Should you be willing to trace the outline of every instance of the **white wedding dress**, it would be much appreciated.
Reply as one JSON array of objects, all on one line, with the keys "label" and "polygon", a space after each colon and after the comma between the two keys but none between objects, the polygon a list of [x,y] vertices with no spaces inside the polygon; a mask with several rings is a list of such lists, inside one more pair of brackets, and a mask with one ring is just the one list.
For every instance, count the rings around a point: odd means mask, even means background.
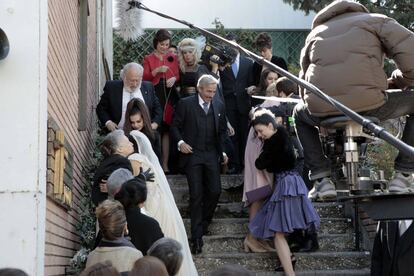
[{"label": "white wedding dress", "polygon": [[177,207],[167,179],[153,150],[149,139],[141,132],[135,130],[130,132],[130,134],[135,140],[138,146],[139,153],[134,153],[127,158],[141,162],[144,171],[149,168],[154,174],[154,182],[147,182],[147,188],[148,192],[147,199],[145,203],[145,213],[158,221],[165,236],[176,240],[180,242],[183,248],[183,263],[177,275],[182,276],[197,276],[198,274],[191,255],[188,240],[183,221]]}]

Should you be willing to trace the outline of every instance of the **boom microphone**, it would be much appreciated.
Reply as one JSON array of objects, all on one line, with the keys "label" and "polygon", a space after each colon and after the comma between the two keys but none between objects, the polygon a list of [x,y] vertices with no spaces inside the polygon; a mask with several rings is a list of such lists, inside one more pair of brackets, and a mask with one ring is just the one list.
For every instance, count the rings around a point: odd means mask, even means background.
[{"label": "boom microphone", "polygon": [[116,8],[118,28],[116,29],[116,33],[120,36],[127,41],[131,40],[134,41],[138,39],[144,32],[141,26],[141,16],[142,11],[138,8],[141,4],[140,2],[132,0],[118,0],[116,4]]}]

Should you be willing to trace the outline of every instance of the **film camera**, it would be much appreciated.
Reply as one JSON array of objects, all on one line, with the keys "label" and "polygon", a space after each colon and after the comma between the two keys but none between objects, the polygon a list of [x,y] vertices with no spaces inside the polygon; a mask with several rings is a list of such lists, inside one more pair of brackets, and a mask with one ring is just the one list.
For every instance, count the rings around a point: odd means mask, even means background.
[{"label": "film camera", "polygon": [[210,44],[206,44],[206,45],[201,57],[201,62],[206,65],[209,65],[210,61],[216,63],[221,66],[225,66],[229,65],[233,63],[237,55],[237,51],[227,46],[222,45],[218,45],[214,46]]}]

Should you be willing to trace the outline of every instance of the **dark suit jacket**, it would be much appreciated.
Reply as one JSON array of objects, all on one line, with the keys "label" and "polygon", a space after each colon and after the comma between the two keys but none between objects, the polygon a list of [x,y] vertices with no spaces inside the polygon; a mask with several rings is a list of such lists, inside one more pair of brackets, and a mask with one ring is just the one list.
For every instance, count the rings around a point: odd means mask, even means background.
[{"label": "dark suit jacket", "polygon": [[95,170],[94,180],[91,192],[91,198],[96,207],[99,203],[108,198],[108,194],[100,191],[99,183],[100,184],[102,180],[107,180],[110,174],[117,169],[122,168],[126,168],[132,172],[132,167],[130,162],[127,158],[117,154],[115,154],[105,158],[100,164],[96,171]]},{"label": "dark suit jacket", "polygon": [[225,105],[225,101],[223,93],[223,86],[221,81],[219,75],[214,75],[216,74],[211,73],[215,78],[219,79],[219,83],[217,84],[217,88],[215,96],[213,97],[213,101],[221,101],[222,104]]},{"label": "dark suit jacket", "polygon": [[136,207],[125,209],[128,228],[130,238],[133,245],[145,255],[146,255],[148,250],[152,245],[156,241],[164,236],[159,224],[155,219],[145,215],[141,213],[140,208]]},{"label": "dark suit jacket", "polygon": [[[238,73],[235,79],[231,66],[224,69],[221,73],[222,92],[225,100],[227,109],[237,109],[240,113],[244,114],[248,114],[251,108],[250,96],[247,93],[246,88],[253,84],[252,67],[253,62],[249,59],[242,56],[240,56],[240,60]],[[229,99],[234,95],[237,101],[234,103],[230,102]]]},{"label": "dark suit jacket", "polygon": [[[197,143],[195,134],[201,126],[198,120],[199,116],[197,116],[197,108],[202,109],[198,101],[198,94],[182,99],[178,102],[172,126],[170,130],[173,138],[174,144],[175,147],[181,139],[192,147]],[[218,100],[212,100],[210,106],[213,110],[215,121],[215,134],[216,146],[218,157],[222,158],[222,155],[224,147],[224,142],[227,130],[225,112],[225,108],[222,102]],[[180,154],[179,167],[184,168],[191,154]]]},{"label": "dark suit jacket", "polygon": [[[103,128],[106,122],[110,120],[117,124],[121,121],[122,113],[123,85],[124,87],[123,81],[119,80],[115,80],[111,81],[107,81],[104,88],[104,92],[101,97],[100,101],[97,106],[96,110],[98,118]],[[160,126],[162,119],[162,109],[158,97],[156,96],[154,88],[151,82],[142,81],[141,90],[145,103],[148,108],[151,118],[152,122],[156,122]]]},{"label": "dark suit jacket", "polygon": [[413,222],[400,238],[399,234],[398,221],[390,221],[388,222],[380,222],[380,226],[374,241],[371,266],[371,276],[408,276],[413,275],[412,263],[414,262],[414,224]]}]

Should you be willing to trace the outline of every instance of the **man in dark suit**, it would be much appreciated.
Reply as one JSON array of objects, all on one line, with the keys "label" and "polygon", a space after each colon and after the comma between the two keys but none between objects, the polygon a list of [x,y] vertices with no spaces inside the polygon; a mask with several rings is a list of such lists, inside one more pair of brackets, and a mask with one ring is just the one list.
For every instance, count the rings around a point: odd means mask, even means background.
[{"label": "man in dark suit", "polygon": [[414,226],[411,220],[401,220],[399,221],[388,221],[380,222],[376,236],[374,241],[374,245],[372,254],[371,271],[371,276],[408,276],[413,275],[412,263],[414,260]]},{"label": "man in dark suit", "polygon": [[202,237],[207,231],[208,226],[212,219],[221,192],[220,173],[220,160],[227,164],[227,157],[223,152],[223,145],[227,129],[225,115],[225,108],[222,102],[217,100],[212,100],[216,92],[217,86],[217,81],[212,75],[204,75],[199,78],[197,86],[198,94],[183,99],[178,103],[171,131],[174,139],[178,142],[178,146],[180,153],[179,165],[185,172],[189,186],[190,194],[191,241],[191,250],[193,254],[201,253],[203,244]]},{"label": "man in dark suit", "polygon": [[121,80],[107,81],[104,88],[104,92],[96,109],[97,115],[102,127],[106,127],[107,130],[112,131],[116,129],[122,129],[125,121],[126,120],[125,115],[126,108],[129,101],[134,98],[142,99],[148,108],[151,117],[152,127],[155,131],[160,124],[162,119],[162,110],[159,100],[155,94],[154,88],[151,82],[142,81],[143,67],[136,63],[127,63],[121,71]]},{"label": "man in dark suit", "polygon": [[234,62],[230,67],[226,67],[221,73],[222,90],[224,98],[227,116],[229,121],[235,132],[235,135],[231,136],[234,149],[234,156],[233,160],[229,160],[229,173],[240,173],[244,165],[244,155],[248,131],[248,115],[251,108],[251,100],[246,89],[253,84],[252,68],[253,62],[249,59],[238,54]]}]

